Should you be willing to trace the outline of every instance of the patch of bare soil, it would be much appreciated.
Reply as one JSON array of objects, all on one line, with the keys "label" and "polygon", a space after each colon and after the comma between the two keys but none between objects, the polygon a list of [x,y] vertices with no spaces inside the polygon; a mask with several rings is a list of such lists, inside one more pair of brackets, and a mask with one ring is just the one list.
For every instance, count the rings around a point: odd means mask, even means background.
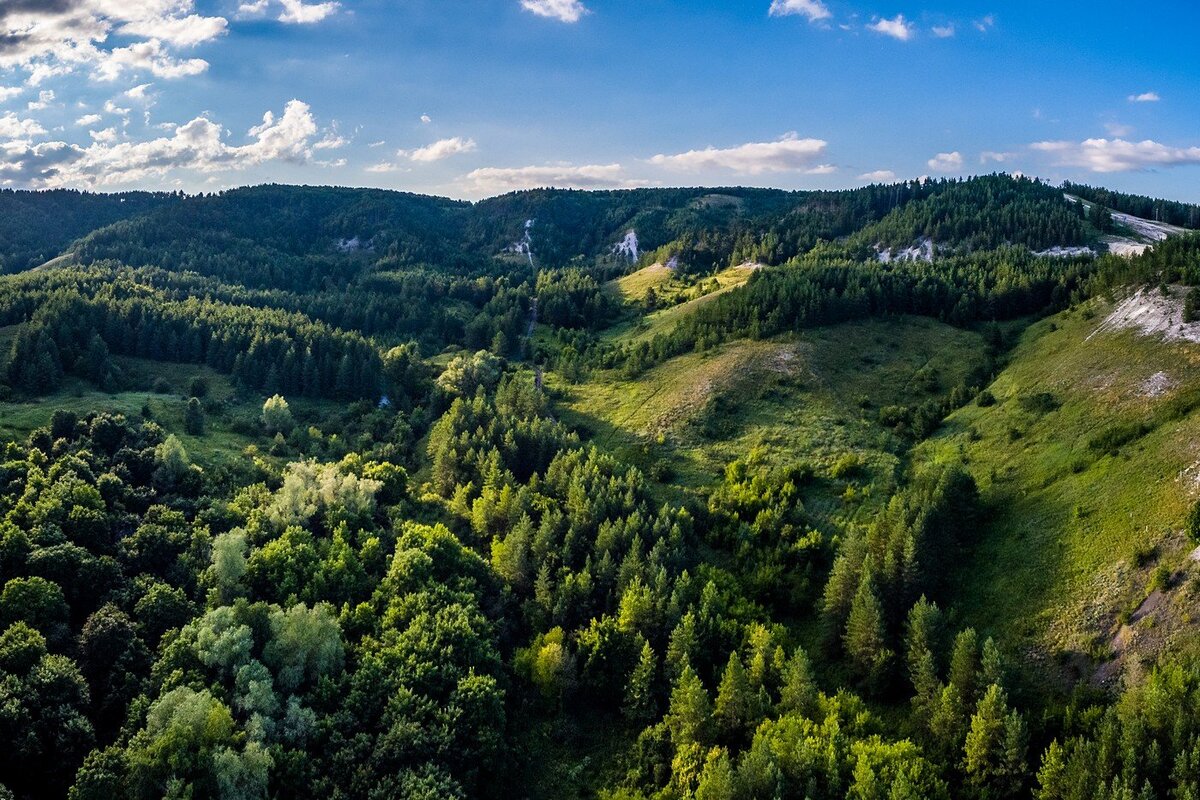
[{"label": "patch of bare soil", "polygon": [[1200,343],[1200,322],[1184,322],[1183,313],[1185,291],[1183,287],[1172,286],[1164,293],[1157,289],[1140,289],[1120,303],[1116,308],[1087,339],[1089,340],[1098,334],[1123,330],[1133,330],[1147,336],[1156,336],[1167,341],[1184,341]]},{"label": "patch of bare soil", "polygon": [[1133,585],[1147,586],[1151,575],[1164,564],[1170,567],[1179,561],[1165,588],[1150,591],[1125,620],[1120,616],[1110,617],[1108,631],[1101,637],[1109,652],[1108,658],[1097,665],[1091,677],[1091,684],[1100,687],[1114,686],[1133,664],[1153,663],[1183,637],[1193,637],[1200,632],[1200,590],[1196,587],[1200,576],[1200,548],[1188,551],[1180,562],[1182,535],[1176,534],[1160,545],[1166,554],[1155,563],[1127,573]]},{"label": "patch of bare soil", "polygon": [[1153,398],[1159,397],[1167,393],[1177,385],[1175,380],[1173,379],[1165,372],[1160,371],[1151,376],[1142,383],[1139,388],[1139,394],[1144,397]]}]

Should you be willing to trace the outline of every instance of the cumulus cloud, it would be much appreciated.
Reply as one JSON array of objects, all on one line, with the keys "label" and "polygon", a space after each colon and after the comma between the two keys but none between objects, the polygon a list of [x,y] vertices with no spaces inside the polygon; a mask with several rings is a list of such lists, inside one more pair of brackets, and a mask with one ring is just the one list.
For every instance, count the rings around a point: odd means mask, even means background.
[{"label": "cumulus cloud", "polygon": [[10,112],[0,116],[0,139],[13,140],[27,140],[46,133],[45,128],[36,120],[18,117],[15,113]]},{"label": "cumulus cloud", "polygon": [[595,189],[629,188],[647,185],[646,182],[627,178],[621,165],[615,163],[606,165],[557,165],[505,168],[489,167],[477,169],[466,175],[461,182],[464,189],[475,194],[494,194],[523,189],[549,187],[562,188]]},{"label": "cumulus cloud", "polygon": [[117,30],[120,34],[160,40],[181,47],[191,47],[216,38],[226,33],[228,28],[228,21],[222,17],[205,17],[195,14],[184,16],[157,16],[134,20],[126,23]]},{"label": "cumulus cloud", "polygon": [[424,124],[428,124],[432,122],[432,118],[427,114],[421,114],[420,121]]},{"label": "cumulus cloud", "polygon": [[813,138],[800,138],[794,131],[776,141],[749,143],[730,148],[720,149],[712,147],[673,155],[659,154],[648,160],[652,164],[675,170],[693,172],[712,170],[720,170],[749,175],[798,171],[819,174],[826,174],[836,169],[830,165],[819,163],[827,148],[827,141]]},{"label": "cumulus cloud", "polygon": [[[167,53],[167,47],[190,47],[220,36],[228,28],[224,17],[208,17],[195,13],[195,0],[8,0],[0,5],[0,68],[26,70],[31,85],[82,67],[99,68],[105,80],[127,69],[151,69],[161,77],[178,77],[194,74],[207,68],[207,62],[197,59],[178,59]],[[121,47],[111,44],[114,34],[126,37],[145,37],[142,41]]]},{"label": "cumulus cloud", "polygon": [[939,38],[950,38],[954,36],[956,32],[955,25],[951,23],[943,26],[933,26],[931,29],[934,35]]},{"label": "cumulus cloud", "polygon": [[989,14],[980,19],[974,21],[974,27],[982,33],[985,33],[995,26],[995,15]]},{"label": "cumulus cloud", "polygon": [[127,72],[139,73],[146,72],[163,79],[173,79],[197,75],[207,70],[209,66],[208,62],[200,58],[178,59],[170,55],[162,43],[155,38],[147,41],[135,43],[127,47],[115,48],[104,57],[96,68],[94,74],[97,79],[103,81],[115,81]]},{"label": "cumulus cloud", "polygon": [[832,14],[826,5],[820,0],[772,0],[769,10],[769,16],[785,16],[798,15],[806,17],[810,22],[814,22],[831,18]]},{"label": "cumulus cloud", "polygon": [[1153,91],[1149,91],[1138,94],[1129,95],[1128,100],[1130,102],[1137,103],[1158,102],[1162,99],[1159,94]]},{"label": "cumulus cloud", "polygon": [[980,164],[997,163],[1003,163],[1014,157],[1015,153],[996,151],[983,151],[980,156]]},{"label": "cumulus cloud", "polygon": [[49,107],[54,101],[56,97],[55,92],[51,90],[44,90],[39,93],[37,101],[30,101],[27,105],[27,109],[31,111],[43,110]]},{"label": "cumulus cloud", "polygon": [[94,125],[102,121],[103,117],[99,114],[92,113],[79,117],[75,122],[76,125],[82,127],[86,127]]},{"label": "cumulus cloud", "polygon": [[962,155],[957,151],[946,153],[939,153],[927,162],[930,169],[941,172],[954,172],[962,169],[964,161]]},{"label": "cumulus cloud", "polygon": [[1200,147],[1173,147],[1150,140],[1133,142],[1118,138],[1111,139],[1097,138],[1081,142],[1059,141],[1044,141],[1031,145],[1033,150],[1049,154],[1059,166],[1082,168],[1098,173],[1148,170],[1153,168],[1200,164]]},{"label": "cumulus cloud", "polygon": [[880,18],[867,26],[867,28],[878,33],[903,41],[909,41],[914,34],[914,27],[902,14],[898,14],[895,18],[891,19]]},{"label": "cumulus cloud", "polygon": [[896,173],[891,170],[884,169],[864,173],[858,176],[858,180],[866,182],[879,183],[894,181],[896,177]]},{"label": "cumulus cloud", "polygon": [[22,129],[23,120],[0,117],[0,138],[12,139],[0,147],[0,180],[39,188],[66,186],[89,188],[122,184],[160,177],[175,171],[186,170],[209,173],[237,170],[272,161],[304,162],[312,157],[311,139],[318,131],[309,106],[295,99],[288,103],[279,117],[268,111],[260,124],[250,129],[247,144],[234,145],[225,141],[222,126],[204,117],[198,117],[185,124],[175,127],[171,135],[143,141],[117,141],[116,131],[106,130],[93,133],[91,145],[82,146],[60,142],[30,143],[27,137],[38,133]]},{"label": "cumulus cloud", "polygon": [[0,86],[0,103],[6,102],[8,100],[21,94],[25,91],[23,87],[10,87]]},{"label": "cumulus cloud", "polygon": [[478,148],[474,139],[459,137],[455,137],[440,140],[424,147],[411,150],[399,150],[397,156],[416,162],[436,162],[460,154],[474,151]]},{"label": "cumulus cloud", "polygon": [[580,0],[521,0],[521,7],[539,16],[554,19],[566,23],[574,23],[579,21],[582,17],[590,12]]}]

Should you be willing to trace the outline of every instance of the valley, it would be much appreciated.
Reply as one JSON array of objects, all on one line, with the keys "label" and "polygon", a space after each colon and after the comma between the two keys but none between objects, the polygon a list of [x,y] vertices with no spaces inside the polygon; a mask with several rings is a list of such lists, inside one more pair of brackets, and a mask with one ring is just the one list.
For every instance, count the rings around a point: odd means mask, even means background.
[{"label": "valley", "polygon": [[[1187,797],[1195,776],[1145,763],[1142,752],[1189,764],[1199,688],[1200,546],[1200,234],[1132,214],[1151,199],[997,175],[820,193],[728,188],[517,192],[473,203],[378,190],[261,186],[202,196],[131,196],[125,207],[85,195],[74,213],[85,230],[38,228],[0,258],[0,669],[8,691],[0,726],[31,719],[32,738],[0,762],[0,781],[17,796],[156,798],[167,786],[214,798],[239,780],[272,796],[393,797],[817,798],[1096,797],[1135,778],[1156,796]],[[0,205],[62,203],[50,194],[0,193]],[[1093,757],[1102,742],[1119,741],[1106,762]]]}]

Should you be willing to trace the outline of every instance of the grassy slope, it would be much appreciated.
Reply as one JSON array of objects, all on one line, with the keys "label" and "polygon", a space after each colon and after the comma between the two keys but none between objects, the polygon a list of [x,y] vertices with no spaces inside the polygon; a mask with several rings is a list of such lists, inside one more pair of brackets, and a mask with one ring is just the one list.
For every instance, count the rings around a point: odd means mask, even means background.
[{"label": "grassy slope", "polygon": [[[936,437],[917,450],[916,461],[962,458],[977,479],[993,514],[962,574],[956,605],[968,622],[1000,635],[1013,646],[1031,637],[1057,650],[1086,651],[1105,637],[1117,610],[1135,607],[1146,592],[1146,574],[1130,567],[1138,551],[1158,547],[1157,559],[1175,569],[1187,547],[1177,532],[1188,504],[1197,492],[1197,473],[1182,474],[1200,458],[1200,414],[1165,423],[1122,448],[1116,456],[1089,448],[1090,439],[1120,423],[1143,421],[1188,388],[1200,388],[1200,346],[1167,343],[1125,331],[1089,337],[1110,307],[1101,300],[1087,306],[1031,326],[991,389],[999,403],[991,408],[969,406],[954,413]],[[1021,408],[1019,396],[1049,391],[1062,406],[1043,414]],[[1172,388],[1153,397],[1149,379],[1159,373],[1167,375]]]},{"label": "grassy slope", "polygon": [[652,339],[655,335],[666,332],[697,308],[718,296],[743,285],[749,280],[755,268],[750,266],[738,266],[724,270],[709,277],[692,281],[686,278],[676,279],[664,268],[666,279],[651,267],[636,272],[609,285],[626,300],[643,298],[652,284],[664,302],[675,303],[645,316],[631,319],[610,329],[606,334],[609,339],[623,339],[633,342]]},{"label": "grassy slope", "polygon": [[[876,422],[879,406],[918,402],[929,397],[927,389],[913,384],[913,375],[927,366],[937,372],[942,393],[960,382],[983,355],[982,337],[920,317],[839,325],[767,342],[739,341],[710,351],[679,356],[628,382],[614,373],[601,373],[579,386],[564,386],[563,417],[593,432],[595,443],[645,467],[665,459],[674,473],[670,489],[682,493],[699,493],[721,479],[725,465],[759,447],[767,464],[781,465],[805,460],[825,476],[836,459],[850,452],[858,455],[864,466],[855,482],[859,490],[869,487],[870,499],[884,501],[895,481],[901,443]],[[822,480],[825,491],[808,507],[823,514],[856,516],[875,503],[841,502],[846,482]]]}]

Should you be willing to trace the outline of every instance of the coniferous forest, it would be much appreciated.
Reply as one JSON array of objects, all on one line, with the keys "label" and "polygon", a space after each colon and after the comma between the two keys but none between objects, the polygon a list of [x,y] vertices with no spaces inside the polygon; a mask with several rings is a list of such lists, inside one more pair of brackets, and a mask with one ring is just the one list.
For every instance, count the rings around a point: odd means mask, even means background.
[{"label": "coniferous forest", "polygon": [[[1186,555],[1200,540],[1192,453],[1174,436],[1200,418],[1200,382],[1178,364],[1200,296],[1200,235],[1185,231],[1130,257],[1106,253],[1111,237],[1137,238],[1112,212],[1196,229],[1196,206],[1004,175],[823,192],[730,188],[519,192],[473,203],[385,191],[268,185],[203,195],[0,191],[0,743],[0,797],[87,800],[323,797],[347,800],[600,797],[616,800],[1200,799],[1200,576]],[[1159,339],[1119,325],[1113,309],[1139,299],[1169,310]],[[1106,407],[1133,410],[1093,420],[1080,412],[1084,389]],[[1066,367],[1097,358],[1091,379],[1069,382]],[[1127,380],[1124,371],[1156,357],[1167,367]]]}]

